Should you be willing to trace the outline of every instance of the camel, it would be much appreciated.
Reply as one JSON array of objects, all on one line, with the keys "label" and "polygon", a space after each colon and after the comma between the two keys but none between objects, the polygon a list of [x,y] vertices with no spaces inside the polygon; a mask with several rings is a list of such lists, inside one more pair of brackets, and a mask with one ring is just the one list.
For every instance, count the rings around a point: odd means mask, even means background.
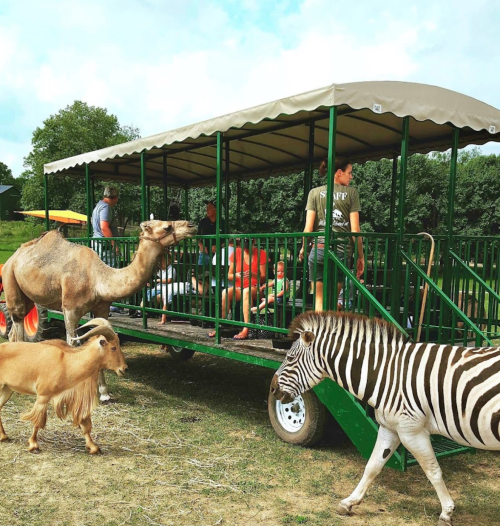
[{"label": "camel", "polygon": [[[21,245],[5,264],[2,273],[6,305],[12,320],[12,328],[9,334],[9,341],[24,341],[24,317],[36,303],[47,308],[63,312],[68,344],[72,345],[80,318],[90,311],[96,318],[108,318],[111,303],[130,296],[143,288],[152,274],[159,257],[165,248],[175,244],[181,240],[196,235],[197,227],[187,221],[168,221],[151,220],[142,223],[138,249],[132,263],[125,268],[115,269],[106,265],[92,249],[66,241],[58,231],[51,231],[34,240]],[[111,400],[102,370],[99,375],[99,392],[101,401]]]}]

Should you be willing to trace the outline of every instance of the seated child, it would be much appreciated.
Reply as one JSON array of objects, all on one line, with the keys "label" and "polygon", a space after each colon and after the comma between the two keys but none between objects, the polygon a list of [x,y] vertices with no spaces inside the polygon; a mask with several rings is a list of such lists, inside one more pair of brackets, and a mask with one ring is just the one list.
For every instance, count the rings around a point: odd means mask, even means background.
[{"label": "seated child", "polygon": [[[172,303],[174,295],[192,294],[197,295],[205,295],[209,293],[210,285],[210,273],[206,271],[205,275],[196,276],[193,272],[191,279],[191,283],[187,282],[173,283],[169,282],[168,286],[163,288],[162,296],[164,299],[163,310],[167,310],[167,305]],[[159,324],[161,325],[165,324],[167,320],[167,315],[163,313]]]},{"label": "seated child", "polygon": [[[158,302],[160,300],[160,296],[163,290],[164,291],[166,286],[172,283],[176,276],[176,272],[171,263],[171,258],[170,254],[162,254],[161,258],[160,267],[157,273],[157,280],[155,288],[149,289],[146,292],[148,301],[156,297]],[[138,309],[129,317],[138,318],[142,317],[142,314]],[[141,300],[140,306],[143,307],[143,303]],[[149,288],[149,283],[146,284]]]},{"label": "seated child", "polygon": [[259,290],[263,291],[266,289],[271,288],[271,292],[266,296],[264,295],[259,306],[252,307],[251,311],[255,313],[263,309],[268,305],[275,303],[279,305],[283,304],[284,298],[288,293],[289,287],[289,281],[285,276],[285,266],[283,261],[279,261],[274,265],[275,279],[271,280],[267,283],[262,285]]}]

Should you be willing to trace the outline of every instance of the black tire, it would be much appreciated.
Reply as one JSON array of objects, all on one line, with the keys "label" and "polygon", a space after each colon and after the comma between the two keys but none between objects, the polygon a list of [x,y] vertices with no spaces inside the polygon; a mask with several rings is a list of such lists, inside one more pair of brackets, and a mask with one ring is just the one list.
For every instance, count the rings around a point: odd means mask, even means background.
[{"label": "black tire", "polygon": [[12,322],[11,318],[9,314],[5,303],[0,303],[0,338],[8,339],[9,332],[12,326]]},{"label": "black tire", "polygon": [[167,349],[170,354],[171,358],[175,361],[180,362],[184,362],[192,358],[195,352],[196,351],[192,350],[178,346],[174,346],[168,345]]},{"label": "black tire", "polygon": [[30,342],[38,342],[40,341],[55,338],[59,331],[59,327],[51,324],[48,319],[48,310],[36,304],[35,305],[32,310],[25,316],[24,323],[24,327],[25,341]]},{"label": "black tire", "polygon": [[305,447],[312,446],[320,441],[325,435],[328,419],[328,412],[326,408],[311,390],[302,394],[289,404],[283,404],[270,393],[268,399],[268,410],[270,419],[272,426],[279,437],[284,441],[288,443]]}]

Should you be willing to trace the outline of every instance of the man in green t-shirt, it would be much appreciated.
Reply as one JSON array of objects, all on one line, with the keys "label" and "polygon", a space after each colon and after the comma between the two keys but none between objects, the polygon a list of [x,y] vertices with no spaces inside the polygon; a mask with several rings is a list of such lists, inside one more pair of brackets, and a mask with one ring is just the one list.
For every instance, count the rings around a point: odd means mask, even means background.
[{"label": "man in green t-shirt", "polygon": [[[332,204],[332,231],[341,233],[346,232],[360,232],[359,214],[360,208],[359,194],[356,189],[349,187],[352,177],[352,164],[349,160],[336,164],[334,178],[334,190]],[[307,212],[304,232],[324,232],[326,223],[327,185],[312,189],[309,194],[306,207]],[[316,295],[315,310],[320,312],[323,308],[323,277],[325,237],[318,237],[315,241],[310,254],[308,263],[310,280],[314,282]],[[355,237],[351,239],[340,238],[336,246],[336,252],[338,257],[345,260],[351,256],[355,238],[357,240],[357,252],[356,275],[359,280],[364,271],[364,261],[362,237]],[[319,171],[321,175],[325,175],[327,171],[327,158],[321,163]],[[343,286],[344,278],[343,274],[339,272],[338,293],[339,297]],[[303,261],[305,250],[305,239],[298,258]],[[342,305],[339,303],[337,308],[341,309]]]}]

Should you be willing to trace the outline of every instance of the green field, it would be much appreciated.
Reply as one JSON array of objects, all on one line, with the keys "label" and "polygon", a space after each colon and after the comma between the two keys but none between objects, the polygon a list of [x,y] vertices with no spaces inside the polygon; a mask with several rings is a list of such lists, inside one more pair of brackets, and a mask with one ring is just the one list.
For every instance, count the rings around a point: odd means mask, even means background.
[{"label": "green field", "polygon": [[26,221],[0,221],[0,264],[5,263],[10,256],[14,253],[21,244],[37,237],[45,230],[44,226],[28,220]]}]

